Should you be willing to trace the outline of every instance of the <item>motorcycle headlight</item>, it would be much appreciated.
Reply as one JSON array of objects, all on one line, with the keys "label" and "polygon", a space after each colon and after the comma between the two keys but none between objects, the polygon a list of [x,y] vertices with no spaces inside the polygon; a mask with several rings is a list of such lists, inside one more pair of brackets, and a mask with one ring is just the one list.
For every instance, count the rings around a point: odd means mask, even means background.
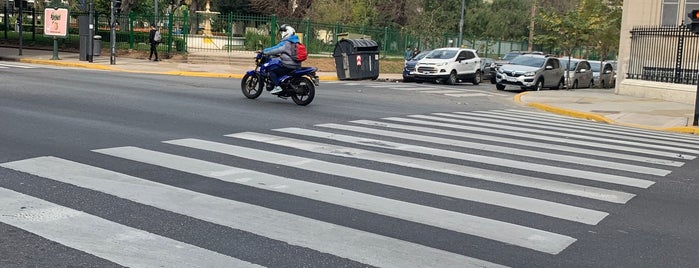
[{"label": "motorcycle headlight", "polygon": [[524,76],[531,77],[536,75],[535,72],[528,72],[524,73]]}]

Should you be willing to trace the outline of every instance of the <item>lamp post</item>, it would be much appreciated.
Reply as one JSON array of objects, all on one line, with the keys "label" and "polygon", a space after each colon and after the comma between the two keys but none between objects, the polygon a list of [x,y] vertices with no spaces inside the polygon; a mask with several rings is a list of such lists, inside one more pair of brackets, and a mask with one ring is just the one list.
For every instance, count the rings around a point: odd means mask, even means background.
[{"label": "lamp post", "polygon": [[465,4],[465,0],[462,0],[461,3],[461,15],[459,27],[459,35],[458,39],[457,46],[460,47],[462,46],[463,28],[464,20]]}]

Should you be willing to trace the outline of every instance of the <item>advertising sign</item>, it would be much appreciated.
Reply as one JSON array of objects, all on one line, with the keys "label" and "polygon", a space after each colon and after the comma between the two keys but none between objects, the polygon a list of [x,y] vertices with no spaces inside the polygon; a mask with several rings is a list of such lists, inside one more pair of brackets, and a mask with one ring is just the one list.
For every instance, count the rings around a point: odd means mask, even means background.
[{"label": "advertising sign", "polygon": [[47,8],[44,12],[44,35],[49,36],[66,37],[68,33],[68,24],[69,18],[68,9],[63,8],[55,9],[51,8]]}]

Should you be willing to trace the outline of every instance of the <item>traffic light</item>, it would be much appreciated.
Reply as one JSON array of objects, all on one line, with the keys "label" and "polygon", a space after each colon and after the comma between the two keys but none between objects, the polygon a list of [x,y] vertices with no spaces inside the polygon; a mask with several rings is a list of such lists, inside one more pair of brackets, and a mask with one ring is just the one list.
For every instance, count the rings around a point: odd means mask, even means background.
[{"label": "traffic light", "polygon": [[114,13],[120,13],[121,9],[121,7],[122,1],[120,0],[112,0],[113,2]]},{"label": "traffic light", "polygon": [[699,34],[699,10],[693,10],[687,14],[690,20],[688,24],[686,25],[690,30],[692,32],[696,34]]}]

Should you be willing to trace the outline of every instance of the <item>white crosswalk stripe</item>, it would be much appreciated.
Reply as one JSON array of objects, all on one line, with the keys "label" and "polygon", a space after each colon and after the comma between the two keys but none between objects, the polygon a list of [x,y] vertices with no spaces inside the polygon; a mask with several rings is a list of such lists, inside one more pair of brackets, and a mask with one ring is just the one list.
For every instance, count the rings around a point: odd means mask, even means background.
[{"label": "white crosswalk stripe", "polygon": [[[462,97],[466,98],[471,97],[506,96],[512,96],[505,94],[487,91],[487,90],[459,88],[445,86],[426,84],[420,84],[419,86],[409,83],[377,83],[367,84],[365,83],[361,85],[370,88],[375,88],[395,90],[406,91],[414,91],[429,94],[437,94],[454,97]],[[337,81],[335,84],[343,84],[349,86],[353,86],[360,85],[359,83]]]},{"label": "white crosswalk stripe", "polygon": [[[585,226],[602,224],[610,214],[609,206],[623,206],[699,153],[694,139],[684,144],[683,136],[611,126],[526,111],[499,110],[487,111],[440,113],[323,124],[305,128],[283,128],[270,130],[280,135],[257,132],[228,133],[222,142],[188,138],[162,141],[169,151],[129,146],[99,149],[87,153],[169,170],[195,181],[206,180],[264,192],[261,200],[274,196],[292,197],[325,206],[336,206],[365,213],[366,217],[381,217],[418,226],[437,232],[460,236],[473,243],[489,243],[488,247],[514,247],[532,254],[557,255],[579,239],[569,233],[585,233]],[[1,163],[0,167],[77,187],[77,191],[94,191],[165,211],[282,242],[292,246],[371,266],[384,267],[505,267],[490,256],[452,249],[388,234],[370,226],[361,228],[344,222],[335,222],[257,204],[258,200],[239,201],[212,194],[213,189],[192,190],[156,181],[146,175],[129,175],[90,163],[82,163],[51,156]],[[254,260],[233,256],[119,223],[43,199],[35,193],[24,193],[0,187],[0,222],[121,265],[135,267],[263,267]],[[531,215],[525,220],[514,220],[500,215],[440,206],[428,201],[426,195]],[[390,187],[417,194],[410,198],[396,197],[377,191],[367,191],[348,184],[330,183],[335,178],[371,184],[371,188]],[[239,159],[297,170],[289,174],[241,167]],[[478,181],[494,185],[484,189]],[[215,157],[204,161],[202,154]],[[556,224],[536,224],[538,220]],[[401,90],[411,90],[415,87],[409,85]],[[259,252],[268,256],[278,252]],[[552,226],[571,225],[567,229]]]},{"label": "white crosswalk stripe", "polygon": [[[128,267],[260,267],[256,265],[170,239],[118,224],[86,213],[61,206],[36,198],[9,190],[0,188],[0,201],[1,221],[8,224],[43,236],[54,241],[98,256]],[[11,168],[19,166],[28,162],[9,163],[2,166]],[[39,161],[28,161],[33,164],[39,164],[45,159],[35,159]],[[60,165],[55,168],[64,169],[67,165]],[[27,168],[22,170],[32,173],[32,169]],[[128,246],[118,246],[124,244]]]}]

